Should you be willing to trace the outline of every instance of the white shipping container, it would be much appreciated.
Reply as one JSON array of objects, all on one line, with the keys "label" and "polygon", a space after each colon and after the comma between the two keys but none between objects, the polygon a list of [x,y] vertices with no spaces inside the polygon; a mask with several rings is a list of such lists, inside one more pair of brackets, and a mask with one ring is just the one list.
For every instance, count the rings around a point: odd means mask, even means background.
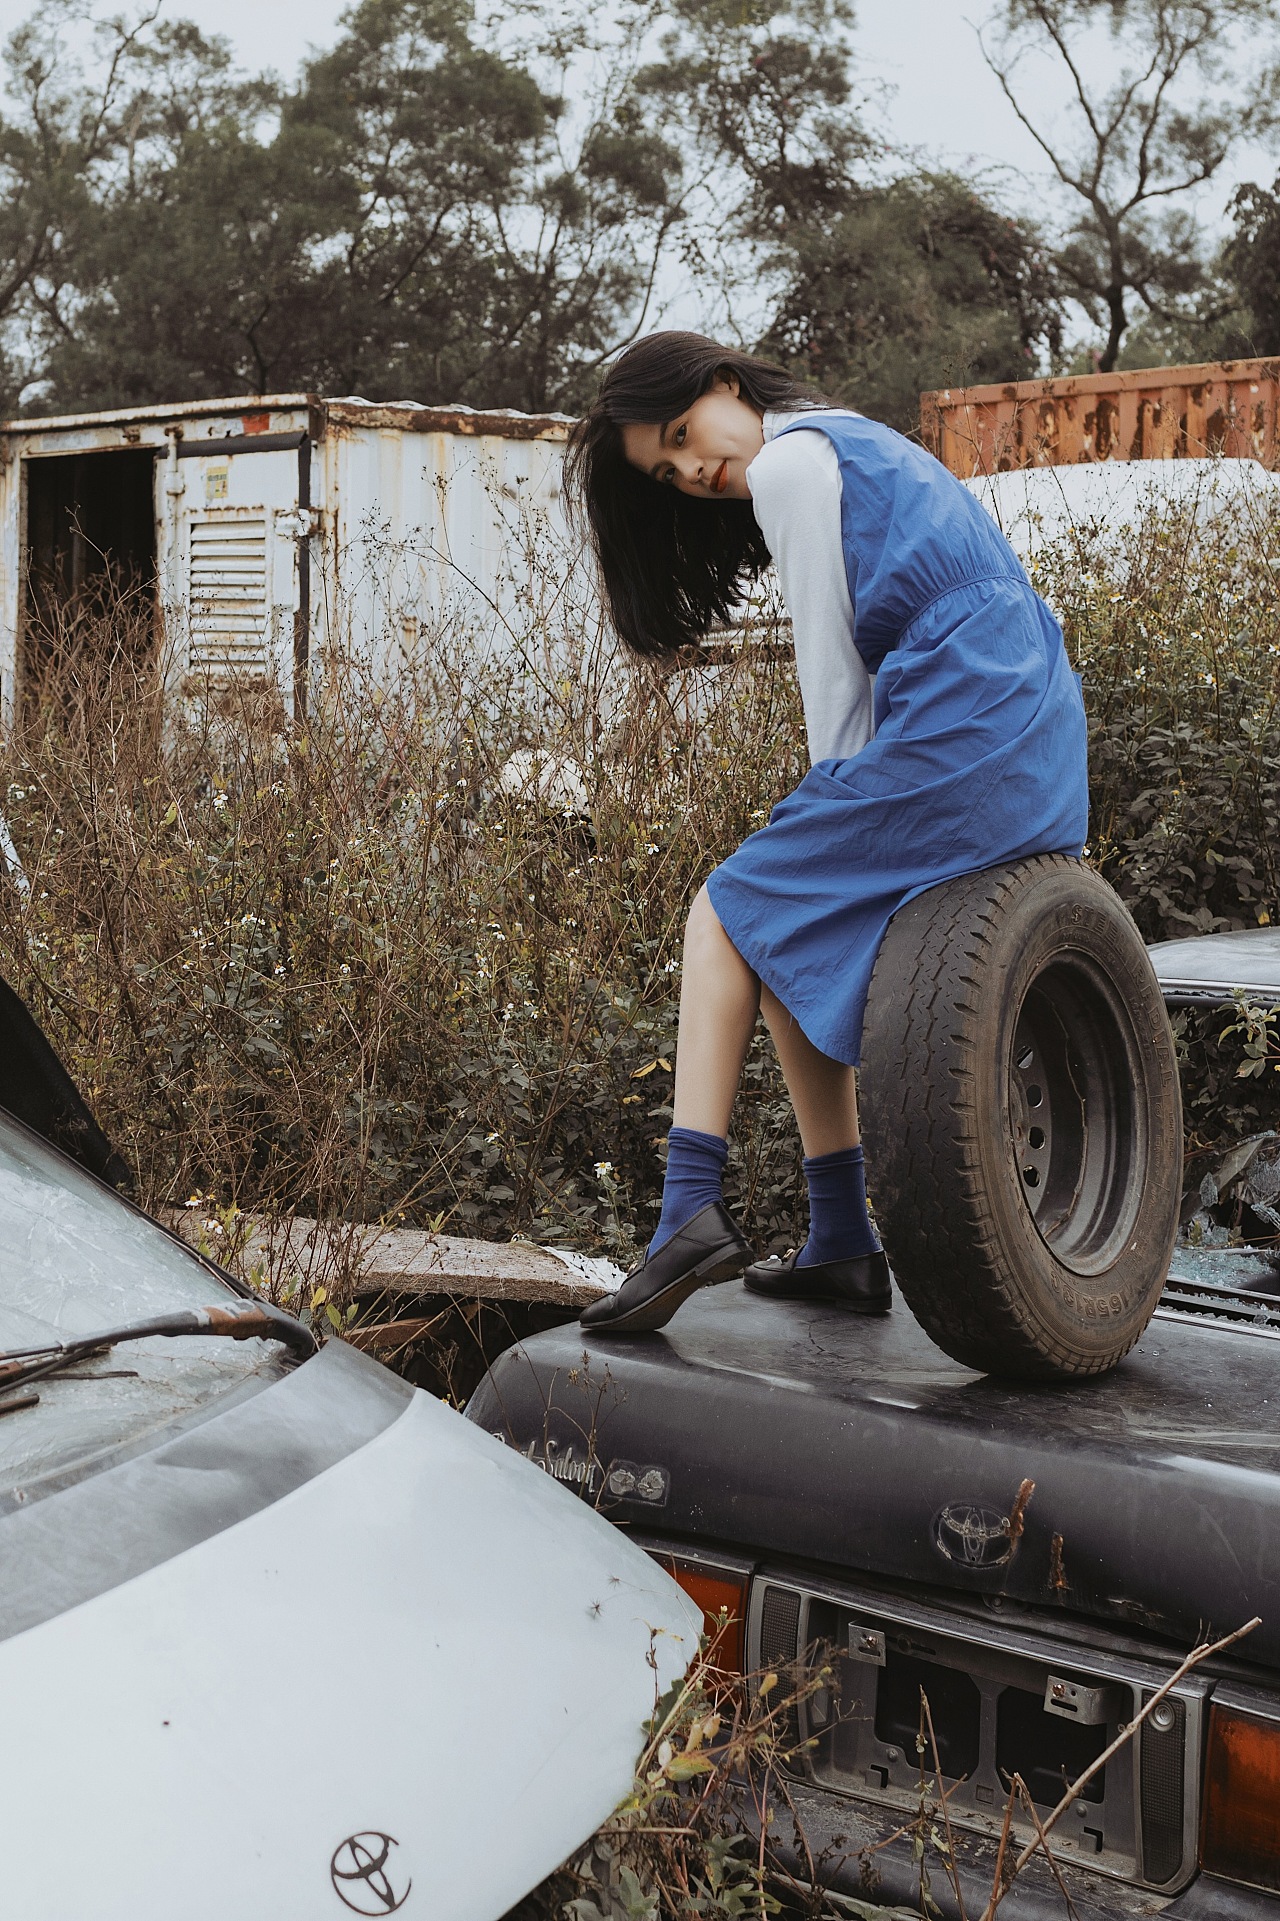
[{"label": "white shipping container", "polygon": [[0,701],[8,718],[34,665],[41,627],[109,578],[155,596],[165,618],[175,681],[188,684],[243,674],[277,677],[296,706],[336,660],[355,655],[386,676],[443,631],[516,656],[548,635],[598,621],[598,608],[561,509],[561,474],[568,418],[283,395],[12,421],[0,428]]}]

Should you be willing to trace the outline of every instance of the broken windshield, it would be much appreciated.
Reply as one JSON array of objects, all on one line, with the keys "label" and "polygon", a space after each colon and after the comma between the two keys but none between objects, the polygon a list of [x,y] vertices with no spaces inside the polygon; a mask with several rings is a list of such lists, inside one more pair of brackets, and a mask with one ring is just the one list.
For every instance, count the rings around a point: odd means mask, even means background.
[{"label": "broken windshield", "polygon": [[[180,1243],[0,1110],[0,1349],[29,1348],[64,1341],[186,1309],[228,1308],[239,1298]],[[274,1379],[289,1365],[274,1342],[196,1336],[177,1341],[158,1336],[76,1363],[73,1370],[33,1383],[38,1397],[0,1412],[0,1498],[30,1499],[40,1478],[109,1457],[116,1448],[259,1376]]]},{"label": "broken windshield", "polygon": [[0,1110],[0,1349],[11,1349],[80,1336],[177,1308],[223,1305],[230,1292],[179,1244]]}]

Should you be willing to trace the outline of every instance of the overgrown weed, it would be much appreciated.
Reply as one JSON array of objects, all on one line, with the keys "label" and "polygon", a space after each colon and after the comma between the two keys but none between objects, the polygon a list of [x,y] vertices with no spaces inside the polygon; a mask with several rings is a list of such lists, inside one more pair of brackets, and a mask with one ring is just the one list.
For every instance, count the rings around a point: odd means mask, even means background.
[{"label": "overgrown weed", "polygon": [[[819,1871],[796,1821],[788,1783],[799,1759],[798,1706],[832,1681],[832,1669],[818,1657],[746,1676],[725,1675],[716,1667],[717,1648],[727,1626],[722,1615],[691,1670],[656,1703],[630,1794],[586,1846],[514,1911],[511,1921],[667,1921],[667,1917],[697,1915],[715,1921],[788,1915],[811,1921],[858,1912],[891,1918],[888,1911],[824,1893]],[[800,1859],[800,1874],[791,1868],[788,1841]]]},{"label": "overgrown weed", "polygon": [[[386,686],[357,661],[334,661],[305,721],[287,725],[279,690],[250,683],[173,694],[172,674],[139,630],[150,614],[136,602],[94,622],[79,618],[72,646],[50,651],[39,692],[0,749],[3,802],[28,884],[0,888],[0,965],[46,1026],[154,1205],[198,1199],[212,1219],[292,1212],[351,1223],[384,1220],[489,1236],[519,1233],[630,1254],[658,1195],[670,1097],[682,924],[694,889],[800,774],[800,723],[792,677],[773,649],[746,649],[736,661],[663,679],[627,675],[597,643],[552,675],[482,662],[467,636],[437,637]],[[793,1234],[798,1150],[771,1055],[761,1037],[750,1064],[735,1169],[741,1205],[767,1240]]]},{"label": "overgrown weed", "polygon": [[[900,1826],[882,1816],[878,1838],[854,1847],[838,1836],[823,1855],[815,1857],[790,1785],[804,1777],[806,1752],[818,1744],[804,1733],[804,1704],[821,1690],[838,1689],[839,1653],[818,1643],[793,1663],[744,1675],[725,1675],[716,1668],[717,1650],[729,1624],[723,1610],[702,1644],[702,1656],[656,1705],[630,1794],[585,1847],[514,1910],[506,1921],[669,1921],[695,1916],[717,1921],[784,1916],[809,1921],[844,1915],[858,1921],[910,1921],[910,1917],[942,1917],[941,1893],[959,1921],[993,1921],[1016,1882],[1035,1863],[1041,1912],[1047,1898],[1066,1921],[1077,1913],[1070,1883],[1081,1894],[1090,1886],[1089,1869],[1069,1843],[1064,1853],[1051,1838],[1093,1778],[1131,1745],[1161,1701],[1189,1675],[1245,1638],[1260,1624],[1257,1617],[1216,1640],[1200,1641],[1162,1680],[1135,1715],[1073,1780],[1063,1775],[1060,1795],[1052,1807],[1039,1806],[1022,1775],[1000,1768],[1005,1807],[981,1824],[981,1841],[975,1849],[972,1818],[954,1817],[948,1803],[963,1780],[944,1775],[930,1700],[919,1687],[917,1755],[919,1782],[914,1812]],[[877,1856],[893,1848],[910,1852],[912,1906],[882,1904]]]},{"label": "overgrown weed", "polygon": [[[353,655],[328,660],[304,721],[287,723],[281,690],[251,682],[177,692],[149,605],[139,599],[62,611],[19,722],[0,743],[0,793],[28,885],[0,885],[0,966],[45,1024],[154,1206],[198,1197],[213,1217],[305,1215],[349,1223],[401,1221],[479,1236],[553,1238],[629,1258],[653,1221],[668,1123],[683,919],[698,884],[804,773],[804,735],[794,674],[767,619],[706,664],[663,677],[624,665],[598,636],[561,633],[533,659],[526,638],[424,630],[382,679]],[[1091,711],[1092,859],[1120,890],[1148,939],[1264,923],[1280,915],[1280,623],[1275,588],[1280,515],[1260,507],[1201,523],[1187,510],[1153,509],[1117,542],[1114,529],[1081,529],[1041,551],[1037,579],[1064,620]],[[772,1053],[761,1032],[749,1058],[734,1142],[729,1193],[762,1251],[795,1241],[801,1223],[799,1145]],[[1187,1025],[1188,1112],[1197,1141],[1275,1121],[1270,1081],[1238,1079],[1239,1047],[1215,1017]]]},{"label": "overgrown weed", "polygon": [[[1280,490],[1232,484],[1232,462],[1200,482],[1199,496],[1155,493],[1131,522],[1081,521],[1041,543],[1032,576],[1059,616],[1083,683],[1089,719],[1091,818],[1089,856],[1125,900],[1148,942],[1274,924],[1280,916]],[[1268,1081],[1240,1077],[1242,1038],[1215,1012],[1178,1017],[1189,1137],[1193,1146],[1280,1123],[1280,1097]]]}]

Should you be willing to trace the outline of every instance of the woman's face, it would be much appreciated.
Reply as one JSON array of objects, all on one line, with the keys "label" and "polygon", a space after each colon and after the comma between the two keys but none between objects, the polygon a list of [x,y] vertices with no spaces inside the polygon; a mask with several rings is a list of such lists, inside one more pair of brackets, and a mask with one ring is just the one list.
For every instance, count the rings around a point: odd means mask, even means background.
[{"label": "woman's face", "polygon": [[626,424],[621,430],[627,461],[661,484],[674,486],[683,493],[701,499],[750,499],[745,470],[764,445],[762,415],[740,395],[738,376],[727,371],[716,374],[712,387],[684,411],[665,423]]}]

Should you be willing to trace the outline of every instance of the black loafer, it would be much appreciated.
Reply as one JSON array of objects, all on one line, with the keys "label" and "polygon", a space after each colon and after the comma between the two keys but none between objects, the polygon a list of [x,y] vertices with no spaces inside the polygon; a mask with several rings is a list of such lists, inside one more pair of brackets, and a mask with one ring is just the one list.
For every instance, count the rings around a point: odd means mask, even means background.
[{"label": "black loafer", "polygon": [[664,1326],[693,1291],[702,1286],[724,1282],[741,1273],[753,1252],[723,1204],[715,1203],[704,1208],[662,1245],[656,1254],[631,1270],[615,1294],[590,1303],[581,1313],[579,1324],[596,1330],[628,1334],[654,1331]]},{"label": "black loafer", "polygon": [[891,1310],[892,1298],[889,1267],[883,1250],[865,1256],[797,1267],[795,1252],[782,1261],[777,1257],[750,1265],[744,1272],[744,1285],[755,1293],[780,1299],[820,1302],[839,1305],[851,1311],[867,1314],[885,1313]]}]

